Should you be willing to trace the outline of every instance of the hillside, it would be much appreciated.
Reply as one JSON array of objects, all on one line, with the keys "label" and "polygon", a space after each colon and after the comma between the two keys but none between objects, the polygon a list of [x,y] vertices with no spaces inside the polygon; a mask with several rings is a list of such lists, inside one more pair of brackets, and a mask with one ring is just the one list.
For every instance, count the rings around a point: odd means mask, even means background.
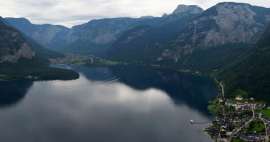
[{"label": "hillside", "polygon": [[30,21],[24,18],[5,18],[5,21],[19,30],[27,36],[31,38],[41,45],[52,50],[54,50],[65,53],[91,54],[98,56],[104,56],[107,50],[111,45],[121,34],[127,30],[137,26],[143,23],[144,24],[154,25],[158,19],[153,17],[131,18],[112,18],[96,20],[92,20],[87,23],[75,26],[71,28],[67,28],[62,26],[46,24],[40,25],[31,23]]},{"label": "hillside", "polygon": [[[61,69],[51,68],[49,66],[48,57],[51,57],[50,51],[45,50],[37,44],[26,38],[19,32],[14,28],[6,24],[4,20],[0,17],[0,79],[6,79],[4,80],[15,79],[45,80],[52,79],[73,79],[78,77],[78,74],[72,71],[65,70]],[[53,56],[57,56],[55,53]]]},{"label": "hillside", "polygon": [[29,20],[22,18],[5,18],[6,21],[18,29],[24,34],[45,47],[64,53],[73,53],[87,55],[92,55],[109,59],[127,62],[161,65],[175,68],[197,70],[204,72],[209,72],[220,69],[234,61],[238,57],[252,49],[265,28],[267,23],[270,22],[270,9],[242,3],[224,2],[216,5],[205,10],[195,5],[179,5],[171,14],[165,14],[161,17],[149,17],[151,16],[136,18],[112,18],[92,20],[87,23],[68,28],[61,26],[47,24],[43,25],[32,24]]},{"label": "hillside", "polygon": [[[67,28],[62,26],[46,24],[40,25],[31,23],[28,19],[22,18],[5,18],[5,21],[19,30],[27,36],[35,40],[39,44],[47,48],[61,52],[66,53],[90,54],[98,56],[105,56],[114,43],[119,41],[132,30],[133,31],[139,27],[150,27],[156,29],[151,31],[151,33],[143,37],[147,37],[147,42],[150,43],[155,40],[155,41],[160,40],[167,41],[175,36],[175,34],[181,26],[177,26],[185,21],[184,16],[187,17],[193,15],[200,14],[203,10],[196,6],[191,6],[179,5],[174,11],[174,12],[168,15],[164,15],[163,17],[154,17],[148,16],[137,18],[129,18],[125,17],[117,18],[108,18],[104,19],[92,20],[86,23],[72,27],[73,28]],[[166,38],[154,37],[148,37],[154,34],[164,34]]]},{"label": "hillside", "polygon": [[157,19],[156,18],[148,17],[143,17],[141,18],[112,18],[96,20],[93,20],[87,23],[80,25],[72,27],[72,28],[69,32],[65,38],[66,45],[62,47],[59,51],[84,54],[90,54],[98,56],[104,56],[113,43],[126,31],[137,26],[142,24],[147,25],[154,25]]},{"label": "hillside", "polygon": [[[251,48],[256,42],[262,33],[266,25],[269,21],[270,9],[250,5],[242,3],[229,3],[220,3],[200,13],[191,14],[185,15],[180,12],[180,19],[178,20],[163,24],[159,27],[150,28],[146,30],[138,29],[137,31],[133,29],[128,33],[124,34],[117,42],[115,42],[111,50],[109,58],[120,60],[127,60],[137,62],[145,62],[153,64],[160,64],[180,68],[186,68],[195,70],[208,71],[221,68],[224,64],[232,62],[237,57]],[[190,5],[190,9],[195,8]],[[187,9],[185,6],[183,11]]]},{"label": "hillside", "polygon": [[138,26],[125,32],[115,43],[114,41],[113,47],[109,50],[108,57],[117,60],[137,61],[142,62],[152,62],[156,60],[164,50],[164,46],[170,44],[171,40],[177,38],[177,35],[187,26],[188,22],[194,19],[197,15],[202,13],[203,11],[202,9],[196,6],[179,5],[175,11],[172,14],[161,17],[158,25],[154,26]]},{"label": "hillside", "polygon": [[54,25],[46,24],[40,25],[31,23],[28,19],[24,18],[5,18],[5,21],[10,25],[14,27],[20,31],[28,37],[36,41],[36,42],[44,47],[51,49],[59,48],[60,47],[64,46],[64,36],[68,33],[69,29],[63,26]]},{"label": "hillside", "polygon": [[45,45],[45,47],[56,50],[63,53],[74,53],[86,55],[92,55],[119,61],[125,62],[149,64],[161,65],[179,69],[183,69],[198,70],[204,72],[218,71],[236,60],[243,55],[254,49],[256,43],[270,21],[270,9],[243,3],[224,2],[204,10],[197,6],[193,5],[179,5],[172,13],[159,17],[123,18],[112,18],[92,20],[87,23],[68,28],[54,25],[39,25],[33,24],[25,19],[19,18],[5,18],[6,21],[20,30],[21,32],[35,40],[38,44]]},{"label": "hillside", "polygon": [[237,89],[241,89],[247,91],[250,95],[251,96],[268,101],[269,103],[270,99],[269,97],[270,91],[270,63],[269,65],[270,57],[270,27],[268,27],[264,34],[263,34],[261,39],[259,40],[257,44],[257,48],[250,52],[249,55],[243,58],[234,65],[231,67],[220,73],[221,79],[225,81],[226,86],[227,94],[231,95],[230,94]]}]

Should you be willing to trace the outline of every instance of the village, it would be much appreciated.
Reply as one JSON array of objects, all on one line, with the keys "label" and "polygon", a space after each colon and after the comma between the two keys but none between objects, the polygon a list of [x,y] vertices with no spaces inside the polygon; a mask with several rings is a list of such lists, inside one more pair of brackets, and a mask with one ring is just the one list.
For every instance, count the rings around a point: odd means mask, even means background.
[{"label": "village", "polygon": [[242,90],[238,90],[238,95],[233,98],[225,98],[224,91],[222,83],[220,83],[220,94],[211,104],[209,109],[216,115],[212,123],[206,130],[213,139],[218,142],[269,142],[270,126],[270,108],[265,103],[257,101],[253,98],[248,98]]}]

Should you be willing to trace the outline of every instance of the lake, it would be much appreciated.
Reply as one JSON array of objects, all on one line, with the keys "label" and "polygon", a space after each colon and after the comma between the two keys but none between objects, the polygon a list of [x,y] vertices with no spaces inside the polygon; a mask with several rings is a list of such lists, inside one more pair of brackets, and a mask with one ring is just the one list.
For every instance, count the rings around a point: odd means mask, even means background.
[{"label": "lake", "polygon": [[[211,120],[211,116],[207,110],[208,101],[217,95],[217,90],[213,82],[207,78],[166,70],[160,70],[137,67],[122,66],[102,68],[79,66],[75,66],[74,69],[80,73],[80,79],[69,81],[38,81],[34,82],[26,81],[8,81],[0,82],[0,141],[3,142],[210,142],[211,140],[208,135],[203,132],[203,128],[205,128]],[[191,119],[201,124],[190,125]]]}]

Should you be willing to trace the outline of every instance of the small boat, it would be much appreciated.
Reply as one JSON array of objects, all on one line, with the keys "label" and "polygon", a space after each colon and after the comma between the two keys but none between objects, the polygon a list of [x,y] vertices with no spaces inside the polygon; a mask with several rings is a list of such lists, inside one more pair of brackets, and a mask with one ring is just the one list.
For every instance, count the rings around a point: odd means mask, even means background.
[{"label": "small boat", "polygon": [[194,124],[194,120],[190,120],[190,123],[193,124]]}]

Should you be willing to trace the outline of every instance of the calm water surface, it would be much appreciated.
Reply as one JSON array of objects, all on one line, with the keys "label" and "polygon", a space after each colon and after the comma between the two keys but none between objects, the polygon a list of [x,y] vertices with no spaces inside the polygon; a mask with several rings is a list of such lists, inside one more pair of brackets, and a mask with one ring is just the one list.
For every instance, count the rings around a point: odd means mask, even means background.
[{"label": "calm water surface", "polygon": [[80,66],[74,68],[80,72],[80,78],[72,81],[46,81],[30,82],[26,81],[6,82],[0,82],[0,141],[3,142],[210,142],[209,137],[203,132],[203,128],[207,125],[191,125],[188,120],[192,119],[198,122],[210,122],[210,116],[207,110],[207,102],[217,94],[214,84],[209,79],[185,74],[181,74],[171,71],[165,71],[146,69],[139,67],[124,67],[100,68],[91,68]]}]

